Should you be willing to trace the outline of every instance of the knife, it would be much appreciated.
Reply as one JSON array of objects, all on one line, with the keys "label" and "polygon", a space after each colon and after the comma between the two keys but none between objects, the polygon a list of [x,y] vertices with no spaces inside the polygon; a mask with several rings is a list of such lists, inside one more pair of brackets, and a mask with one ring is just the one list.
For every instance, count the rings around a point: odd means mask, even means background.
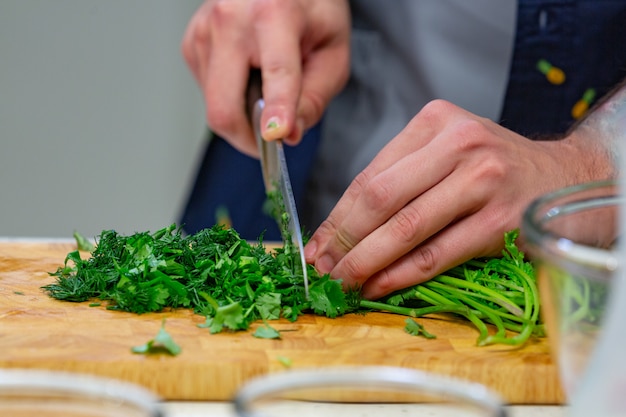
[{"label": "knife", "polygon": [[248,115],[251,121],[260,153],[260,160],[265,188],[267,196],[280,192],[283,207],[275,207],[272,212],[280,230],[286,248],[293,248],[299,252],[302,270],[306,298],[309,298],[309,286],[306,261],[304,255],[304,248],[301,229],[285,156],[282,140],[265,141],[261,135],[261,116],[264,106],[261,89],[261,71],[253,69],[250,74],[247,92],[247,103]]}]

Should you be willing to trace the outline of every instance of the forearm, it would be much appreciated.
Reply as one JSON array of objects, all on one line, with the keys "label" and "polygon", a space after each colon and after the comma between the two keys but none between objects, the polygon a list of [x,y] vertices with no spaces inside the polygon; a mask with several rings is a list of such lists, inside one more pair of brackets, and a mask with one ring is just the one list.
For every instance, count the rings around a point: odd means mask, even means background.
[{"label": "forearm", "polygon": [[585,147],[597,151],[601,159],[604,155],[604,161],[600,160],[598,164],[605,164],[604,168],[608,177],[615,178],[620,174],[622,164],[621,159],[625,156],[626,146],[626,79],[605,96],[591,109],[587,115],[571,128],[566,137],[578,142],[583,143]]}]

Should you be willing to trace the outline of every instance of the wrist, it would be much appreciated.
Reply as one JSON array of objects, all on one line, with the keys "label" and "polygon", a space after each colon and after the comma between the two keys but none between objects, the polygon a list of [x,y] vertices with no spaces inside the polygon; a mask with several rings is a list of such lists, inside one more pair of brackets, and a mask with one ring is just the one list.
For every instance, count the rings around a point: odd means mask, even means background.
[{"label": "wrist", "polygon": [[[626,80],[596,104],[587,116],[570,129],[565,139],[586,152],[592,151],[591,157],[598,158],[594,168],[599,174],[609,178],[614,178],[618,176],[624,163],[623,159],[626,155]],[[601,177],[593,179],[604,179]]]}]

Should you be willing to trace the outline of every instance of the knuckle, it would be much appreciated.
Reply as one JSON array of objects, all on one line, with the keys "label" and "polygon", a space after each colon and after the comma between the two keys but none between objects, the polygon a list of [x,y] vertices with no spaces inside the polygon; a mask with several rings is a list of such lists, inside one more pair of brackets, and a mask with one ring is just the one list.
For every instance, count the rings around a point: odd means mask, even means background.
[{"label": "knuckle", "polygon": [[411,205],[408,205],[396,213],[390,220],[390,232],[395,239],[405,244],[409,244],[413,242],[417,234],[422,223],[422,216],[418,209]]},{"label": "knuckle", "polygon": [[434,99],[427,103],[424,107],[424,111],[430,112],[436,114],[450,110],[451,107],[456,107],[452,103],[444,99]]},{"label": "knuckle", "polygon": [[299,72],[299,70],[297,67],[286,65],[290,61],[285,61],[283,56],[278,55],[270,57],[267,61],[263,62],[263,75],[264,79],[285,79],[291,78]]},{"label": "knuckle", "polygon": [[384,269],[377,273],[375,278],[377,295],[375,298],[386,295],[398,289],[397,279],[392,274],[388,269]]},{"label": "knuckle", "polygon": [[180,45],[180,48],[184,57],[189,61],[194,57],[195,53],[195,45],[197,41],[197,34],[198,18],[194,18],[185,32]]},{"label": "knuckle", "polygon": [[426,244],[415,248],[412,254],[411,258],[414,264],[415,270],[419,271],[418,276],[428,277],[425,279],[430,279],[438,273],[438,260],[439,258],[437,249],[431,245]]},{"label": "knuckle", "polygon": [[369,182],[370,178],[369,173],[368,175],[367,169],[365,169],[355,176],[355,177],[352,182],[355,187],[356,188],[360,190],[361,189]]},{"label": "knuckle", "polygon": [[429,129],[435,131],[439,130],[442,126],[447,125],[446,120],[457,111],[457,107],[448,101],[441,99],[436,99],[425,104],[422,108],[411,120],[406,127],[411,131],[422,131],[425,129]]},{"label": "knuckle", "polygon": [[[470,173],[474,180],[483,181],[498,181],[506,177],[514,165],[509,157],[499,150],[501,146],[501,142],[495,140],[488,127],[481,120],[465,119],[456,124],[450,137],[452,141],[451,145],[454,151],[458,155],[465,155],[464,159],[472,165],[472,169]],[[471,159],[469,155],[475,155]]]},{"label": "knuckle", "polygon": [[196,47],[207,48],[212,43],[218,42],[222,33],[227,33],[232,31],[234,26],[238,28],[242,15],[238,2],[228,1],[218,1],[207,5],[193,17],[186,34],[184,38],[184,50],[191,54]]},{"label": "knuckle", "polygon": [[349,278],[351,282],[361,283],[367,279],[368,275],[366,271],[366,266],[357,255],[351,255],[343,258],[341,268],[343,271],[342,276],[337,276],[336,279],[344,279]]},{"label": "knuckle", "polygon": [[322,222],[317,229],[316,233],[314,234],[324,236],[332,235],[336,229],[335,222],[334,224],[333,218],[333,214],[331,213],[329,217],[323,221]]},{"label": "knuckle", "polygon": [[275,15],[275,10],[284,10],[294,6],[296,2],[292,0],[250,0],[250,3],[254,17],[264,16],[263,14],[271,15]]},{"label": "knuckle", "polygon": [[276,15],[276,11],[284,10],[289,7],[293,6],[293,2],[288,0],[252,0],[251,5],[251,11],[253,19],[262,19]]},{"label": "knuckle", "polygon": [[196,19],[193,28],[193,30],[190,35],[190,45],[201,45],[205,44],[208,39],[210,39],[211,27],[212,27],[211,22],[211,14],[205,19]]},{"label": "knuckle", "polygon": [[418,114],[418,116],[428,119],[438,119],[449,112],[456,107],[450,102],[446,100],[442,99],[434,99],[427,103],[423,107]]},{"label": "knuckle", "polygon": [[354,201],[358,198],[362,191],[367,185],[371,178],[368,167],[355,176],[350,185],[346,191],[346,196]]},{"label": "knuckle", "polygon": [[206,118],[208,126],[213,130],[223,135],[233,131],[235,127],[229,112],[225,111],[220,105],[214,106],[209,103],[206,110]]},{"label": "knuckle", "polygon": [[469,118],[465,118],[456,122],[453,129],[451,136],[454,140],[456,151],[463,152],[471,151],[489,144],[490,135],[486,126],[481,121]]},{"label": "knuckle", "polygon": [[209,14],[205,21],[207,33],[210,33],[211,28],[216,27],[216,28],[223,27],[230,24],[238,16],[239,10],[239,6],[237,2],[227,1],[219,1],[213,4]]},{"label": "knuckle", "polygon": [[485,158],[481,163],[478,170],[476,170],[477,180],[480,181],[494,182],[499,183],[503,179],[507,177],[509,172],[510,166],[500,159],[498,158],[492,157],[490,158]]},{"label": "knuckle", "polygon": [[[499,152],[494,152],[485,148],[482,153],[478,146],[473,146],[474,153],[480,153],[480,157],[473,161],[469,158],[467,159],[472,168],[467,172],[471,176],[470,180],[477,186],[481,184],[488,185],[495,185],[500,184],[509,176],[515,165],[508,157],[503,158]],[[468,152],[469,145],[464,145],[465,152]]]},{"label": "knuckle", "polygon": [[193,45],[186,39],[185,38],[181,44],[180,49],[180,50],[184,59],[187,64],[187,65],[192,66],[194,62],[195,58],[195,53]]},{"label": "knuckle", "polygon": [[381,180],[377,176],[363,186],[361,195],[366,206],[379,210],[382,210],[390,204],[394,197],[394,191],[389,182]]}]

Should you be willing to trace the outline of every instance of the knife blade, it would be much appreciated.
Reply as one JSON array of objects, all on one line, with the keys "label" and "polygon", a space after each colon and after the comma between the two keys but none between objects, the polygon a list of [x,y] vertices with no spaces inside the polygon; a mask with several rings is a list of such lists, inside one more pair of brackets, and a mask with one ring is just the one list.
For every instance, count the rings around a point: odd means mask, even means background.
[{"label": "knife blade", "polygon": [[261,92],[261,75],[259,70],[252,70],[250,76],[247,99],[248,106],[253,105],[249,115],[259,149],[262,172],[266,193],[269,197],[278,191],[282,201],[282,207],[275,207],[272,211],[281,233],[286,250],[293,249],[298,251],[301,264],[306,298],[309,299],[309,286],[306,261],[304,255],[304,248],[300,223],[293,193],[282,140],[265,141],[261,134],[261,115],[265,105]]}]

